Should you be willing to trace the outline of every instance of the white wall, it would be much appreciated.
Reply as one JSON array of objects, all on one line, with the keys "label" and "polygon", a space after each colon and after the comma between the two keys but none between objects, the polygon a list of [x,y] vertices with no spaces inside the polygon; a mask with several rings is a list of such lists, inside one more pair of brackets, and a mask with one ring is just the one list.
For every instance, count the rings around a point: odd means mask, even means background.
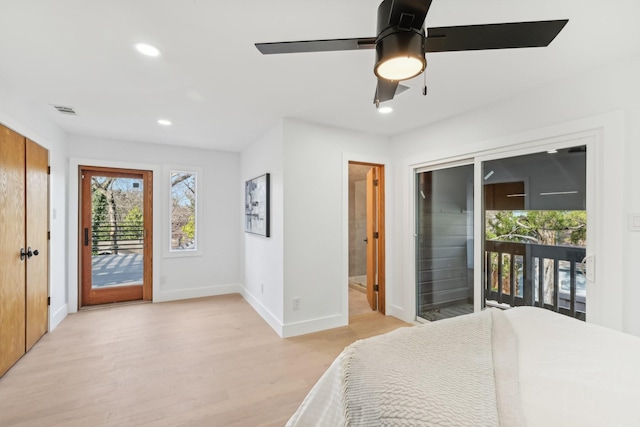
[{"label": "white wall", "polygon": [[640,234],[629,232],[626,219],[631,211],[640,212],[640,192],[636,191],[633,184],[640,183],[640,176],[636,170],[640,157],[638,142],[640,135],[640,84],[637,78],[640,73],[640,57],[635,56],[603,68],[592,70],[580,75],[458,117],[394,137],[392,143],[397,162],[396,214],[403,219],[395,230],[405,239],[393,262],[397,273],[394,281],[404,283],[403,291],[393,303],[402,306],[404,318],[412,311],[407,295],[413,292],[413,279],[410,269],[400,267],[410,255],[412,226],[406,214],[411,201],[410,179],[411,165],[436,161],[468,157],[509,145],[593,130],[597,136],[596,150],[587,155],[596,156],[594,194],[589,195],[598,199],[597,220],[598,233],[596,237],[596,288],[589,295],[596,295],[587,310],[589,321],[640,334],[640,311],[634,307],[640,296],[640,290],[634,264],[640,253]]},{"label": "white wall", "polygon": [[[640,108],[630,108],[625,110],[626,139],[624,175],[625,187],[624,192],[626,205],[623,213],[640,215],[640,192],[636,186],[640,186]],[[625,330],[636,335],[640,335],[640,310],[638,310],[638,301],[640,301],[640,277],[636,263],[640,258],[640,231],[625,231],[626,242],[622,248],[623,254],[625,291],[624,300],[624,322]],[[640,92],[636,81],[636,88],[634,92],[637,98]],[[627,218],[623,218],[623,228],[630,219],[628,214]]]},{"label": "white wall", "polygon": [[[68,149],[69,163],[69,271],[77,272],[77,204],[78,184],[77,167],[81,164],[100,166],[147,169],[154,172],[154,198],[153,301],[161,301],[215,295],[241,291],[241,263],[240,244],[237,231],[241,220],[239,213],[240,198],[237,184],[240,179],[240,154],[234,153],[77,136],[70,136]],[[192,168],[199,171],[197,202],[201,207],[198,219],[198,254],[179,257],[167,256],[162,246],[168,244],[169,208],[169,184],[168,172],[169,168],[186,169]],[[75,274],[69,274],[69,301],[70,311],[77,310],[77,278]]]},{"label": "white wall", "polygon": [[49,330],[53,330],[67,314],[67,303],[66,234],[66,143],[67,135],[62,131],[42,112],[41,107],[15,94],[4,82],[0,80],[0,123],[31,139],[49,150],[49,163],[51,167],[50,186],[50,205],[49,216],[51,236],[50,247],[50,269],[49,280],[51,303],[49,310]]},{"label": "white wall", "polygon": [[[243,295],[280,336],[287,337],[348,324],[348,162],[353,160],[382,164],[389,164],[387,138],[342,130],[290,119],[286,119],[242,153],[242,194],[244,194],[244,181],[267,172],[271,173],[271,238],[266,238],[243,233],[244,247],[244,283]],[[293,298],[300,298],[300,310],[293,311]],[[392,221],[392,215],[386,219]]]},{"label": "white wall", "polygon": [[[284,274],[283,311],[284,325],[283,336],[291,336],[348,324],[348,161],[353,160],[387,165],[387,190],[393,186],[393,175],[388,152],[388,138],[348,131],[285,118],[283,131],[284,147]],[[387,224],[393,223],[393,215],[387,198]],[[387,256],[392,252],[393,238],[387,234]],[[300,310],[293,311],[293,298],[300,298]],[[387,289],[393,288],[393,284],[387,282]]]},{"label": "white wall", "polygon": [[270,174],[270,238],[244,232],[244,221],[240,231],[240,239],[243,244],[244,266],[244,281],[243,296],[277,333],[282,335],[283,323],[283,297],[284,281],[283,276],[284,206],[283,182],[284,178],[283,125],[282,121],[269,132],[245,150],[241,156],[241,173],[240,192],[242,199],[239,209],[240,216],[244,214],[244,186],[246,181],[266,173]]}]

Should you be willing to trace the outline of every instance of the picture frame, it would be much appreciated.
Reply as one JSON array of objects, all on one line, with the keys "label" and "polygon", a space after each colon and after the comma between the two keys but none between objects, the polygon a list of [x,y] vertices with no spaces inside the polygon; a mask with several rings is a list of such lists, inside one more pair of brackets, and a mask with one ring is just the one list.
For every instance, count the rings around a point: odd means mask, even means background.
[{"label": "picture frame", "polygon": [[255,178],[249,180],[245,182],[245,232],[266,237],[270,237],[270,174],[266,173]]}]

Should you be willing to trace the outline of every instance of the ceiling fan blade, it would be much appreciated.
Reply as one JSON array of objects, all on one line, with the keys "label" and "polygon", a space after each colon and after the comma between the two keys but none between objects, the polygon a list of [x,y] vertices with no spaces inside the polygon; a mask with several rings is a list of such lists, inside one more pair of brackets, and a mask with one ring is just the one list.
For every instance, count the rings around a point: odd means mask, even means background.
[{"label": "ceiling fan blade", "polygon": [[396,90],[395,95],[399,95],[406,91],[410,89],[410,87],[400,84],[399,84]]},{"label": "ceiling fan blade", "polygon": [[394,26],[399,26],[402,28],[409,28],[418,30],[422,29],[428,11],[431,5],[432,0],[387,0],[380,4],[378,14],[378,30],[380,33],[383,29]]},{"label": "ceiling fan blade", "polygon": [[324,40],[292,41],[286,42],[264,43],[256,43],[255,46],[261,53],[266,54],[296,53],[305,52],[336,51],[348,50],[369,49],[375,48],[376,37],[370,37],[368,38],[334,39]]},{"label": "ceiling fan blade", "polygon": [[472,50],[499,49],[548,46],[569,21],[567,20],[554,20],[550,21],[541,21],[461,26],[429,28],[425,51],[430,52],[465,51]]},{"label": "ceiling fan blade", "polygon": [[394,82],[382,79],[378,79],[376,91],[374,99],[374,104],[377,104],[393,99],[395,95],[398,95],[404,92],[410,88],[401,84],[396,81]]}]

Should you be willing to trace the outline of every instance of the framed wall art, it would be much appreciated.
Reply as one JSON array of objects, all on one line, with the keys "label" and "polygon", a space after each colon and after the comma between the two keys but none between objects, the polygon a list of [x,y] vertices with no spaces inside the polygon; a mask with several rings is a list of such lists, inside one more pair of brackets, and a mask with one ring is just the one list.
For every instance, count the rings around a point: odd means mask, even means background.
[{"label": "framed wall art", "polygon": [[270,238],[270,174],[267,173],[245,182],[245,232],[264,236]]}]

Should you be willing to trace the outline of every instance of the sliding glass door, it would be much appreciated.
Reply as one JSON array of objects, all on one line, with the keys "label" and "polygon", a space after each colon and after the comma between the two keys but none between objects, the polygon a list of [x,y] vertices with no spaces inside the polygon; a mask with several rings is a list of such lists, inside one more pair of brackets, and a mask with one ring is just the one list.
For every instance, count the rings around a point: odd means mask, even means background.
[{"label": "sliding glass door", "polygon": [[587,240],[586,184],[587,150],[585,144],[568,148],[547,150],[537,153],[482,162],[484,205],[483,219],[484,247],[483,286],[486,305],[516,306],[520,305],[539,306],[582,319],[586,318],[586,283],[585,264]]},{"label": "sliding glass door", "polygon": [[587,145],[583,139],[559,143],[556,149],[548,143],[534,148],[486,155],[467,162],[430,166],[415,170],[415,252],[416,318],[431,321],[469,313],[487,306],[510,307],[525,305],[541,307],[581,319],[586,319],[587,284],[594,280],[593,270],[588,270],[586,265],[593,264],[593,257],[587,257],[587,168]]},{"label": "sliding glass door", "polygon": [[473,182],[474,164],[466,164],[437,169],[425,169],[416,171],[415,218],[416,290],[417,318],[431,321],[473,312],[474,306],[473,270],[474,266]]}]

